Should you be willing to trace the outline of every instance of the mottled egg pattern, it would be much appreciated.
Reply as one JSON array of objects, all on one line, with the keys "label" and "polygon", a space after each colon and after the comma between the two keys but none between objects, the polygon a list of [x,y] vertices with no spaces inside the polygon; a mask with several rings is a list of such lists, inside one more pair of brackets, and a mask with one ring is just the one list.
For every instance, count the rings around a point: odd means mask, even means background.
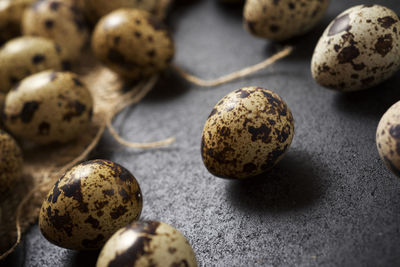
[{"label": "mottled egg pattern", "polygon": [[89,33],[82,11],[77,6],[68,4],[58,0],[51,0],[47,1],[39,1],[30,8],[27,9],[24,15],[22,23],[22,30],[25,35],[40,36],[52,39],[64,49],[66,53],[67,59],[77,59],[81,54],[82,49],[88,41]]},{"label": "mottled egg pattern", "polygon": [[4,45],[0,51],[0,91],[6,93],[22,79],[32,74],[49,69],[54,69],[58,70],[62,69],[62,63],[61,56],[62,52],[60,47],[53,41],[45,38],[24,36],[11,40]]},{"label": "mottled egg pattern", "polygon": [[351,91],[369,88],[382,82],[390,77],[399,69],[400,63],[400,24],[398,16],[391,10],[385,7],[377,5],[359,5],[346,10],[330,23],[320,39],[315,49],[312,60],[311,67],[313,77],[320,85],[341,91]]},{"label": "mottled egg pattern", "polygon": [[384,114],[379,123],[376,134],[376,142],[379,154],[382,159],[391,171],[399,177],[400,177],[400,101],[389,108],[385,114]]},{"label": "mottled egg pattern", "polygon": [[0,44],[20,35],[21,35],[21,21],[23,13],[26,8],[36,0],[1,0],[0,3]]},{"label": "mottled egg pattern", "polygon": [[107,241],[100,254],[97,262],[96,267],[144,266],[186,267],[193,267],[197,266],[195,255],[190,245],[184,236],[177,230],[171,226],[165,223],[154,221],[142,221],[134,223],[123,228],[118,231]]},{"label": "mottled egg pattern", "polygon": [[87,128],[92,116],[92,112],[93,104],[91,95],[89,91],[79,79],[77,75],[69,72],[44,71],[28,77],[10,91],[6,97],[3,115],[3,119],[6,127],[16,136],[39,144],[47,144],[55,142],[64,143],[82,134]]},{"label": "mottled egg pattern", "polygon": [[245,178],[257,175],[272,168],[283,156],[290,145],[294,134],[294,121],[291,112],[286,104],[278,95],[271,91],[258,87],[246,87],[230,93],[220,100],[214,108],[205,124],[202,136],[201,149],[203,161],[206,167],[212,174],[224,178]]},{"label": "mottled egg pattern", "polygon": [[282,41],[304,33],[311,29],[321,20],[329,4],[329,0],[247,0],[244,9],[244,24],[247,30],[256,36],[277,41]]},{"label": "mottled egg pattern", "polygon": [[121,9],[111,13],[100,20],[95,29],[92,38],[92,46],[96,57],[113,70],[124,77],[136,80],[150,76],[166,68],[172,60],[174,53],[174,45],[169,32],[163,23],[145,11],[132,9]]},{"label": "mottled egg pattern", "polygon": [[17,182],[22,173],[22,169],[23,159],[21,150],[19,146],[13,138],[9,134],[4,131],[0,129],[0,193],[4,193],[11,189],[13,185]]},{"label": "mottled egg pattern", "polygon": [[122,166],[107,160],[92,160],[77,165],[68,171],[58,180],[42,205],[39,217],[39,224],[42,234],[51,242],[61,247],[78,250],[99,249],[118,229],[139,218],[142,208],[142,194],[138,183],[134,176]]},{"label": "mottled egg pattern", "polygon": [[122,8],[129,8],[136,9],[145,10],[149,12],[154,12],[158,4],[159,0],[112,0],[113,1],[107,0],[85,0],[85,6],[86,12],[91,21],[95,22],[102,17],[110,13],[115,10]]}]

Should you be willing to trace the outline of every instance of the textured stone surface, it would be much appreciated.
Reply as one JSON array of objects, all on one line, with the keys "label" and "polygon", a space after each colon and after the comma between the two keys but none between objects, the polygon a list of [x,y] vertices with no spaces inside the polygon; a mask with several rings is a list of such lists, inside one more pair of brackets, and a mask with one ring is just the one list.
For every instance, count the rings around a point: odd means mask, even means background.
[{"label": "textured stone surface", "polygon": [[[375,1],[352,1],[338,0],[332,2],[327,15],[320,27],[305,36],[292,41],[296,48],[293,55],[270,68],[238,81],[211,89],[200,88],[187,84],[171,72],[143,102],[121,114],[115,122],[120,133],[129,140],[150,141],[174,135],[178,141],[169,148],[147,151],[136,151],[119,146],[106,134],[95,156],[111,159],[125,166],[134,174],[141,186],[144,200],[142,218],[164,221],[174,226],[186,236],[193,246],[201,266],[400,266],[400,181],[385,168],[379,157],[375,143],[375,131],[381,116],[400,96],[400,77],[397,75],[378,87],[366,91],[343,94],[322,88],[312,80],[310,69],[311,55],[318,38],[331,19],[350,6],[358,4],[370,4]],[[212,108],[218,100],[229,92],[245,86],[260,86],[276,91],[287,103],[291,109],[295,120],[295,136],[286,157],[267,175],[251,181],[229,181],[217,178],[208,173],[201,160],[200,143],[202,128]],[[176,63],[201,77],[212,78],[260,61],[274,52],[274,44],[252,37],[242,28],[240,8],[226,6],[211,0],[203,0],[179,7],[173,12],[171,22],[177,46]],[[2,264],[6,266],[94,266],[97,254],[70,251],[58,248],[44,240],[36,225],[26,234],[23,245]],[[400,2],[392,0],[378,2],[400,13]]]}]

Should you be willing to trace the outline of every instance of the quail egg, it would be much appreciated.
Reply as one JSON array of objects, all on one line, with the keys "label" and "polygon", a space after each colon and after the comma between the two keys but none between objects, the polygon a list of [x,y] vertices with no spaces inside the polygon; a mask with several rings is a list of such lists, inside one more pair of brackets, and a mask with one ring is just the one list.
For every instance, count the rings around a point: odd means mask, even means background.
[{"label": "quail egg", "polygon": [[107,160],[91,160],[77,165],[68,171],[58,180],[42,205],[39,217],[39,224],[41,232],[47,240],[61,247],[78,250],[99,249],[118,229],[139,218],[142,208],[142,194],[138,183],[134,176],[126,169],[118,164]]},{"label": "quail egg", "polygon": [[136,9],[145,10],[149,12],[154,12],[158,4],[158,0],[145,0],[147,1],[139,0],[112,0],[114,1],[106,0],[85,0],[85,7],[88,15],[91,21],[95,22],[102,17],[110,13],[115,10],[122,8],[131,8]]},{"label": "quail egg", "polygon": [[1,0],[0,3],[0,43],[5,42],[21,34],[21,20],[25,9],[32,4],[36,0]]},{"label": "quail egg", "polygon": [[54,42],[48,39],[40,37],[34,37],[24,36],[11,40],[4,45],[0,51],[0,91],[6,93],[22,79],[32,74],[48,69],[54,69],[58,70],[62,68],[62,63],[61,56],[62,52],[59,46]]},{"label": "quail egg", "polygon": [[97,25],[92,36],[92,47],[95,55],[99,59],[107,66],[117,73],[126,78],[136,80],[150,76],[165,69],[171,61],[174,54],[174,44],[167,29],[162,22],[147,12],[142,10],[132,9],[119,9],[102,18]]},{"label": "quail egg", "polygon": [[12,187],[20,177],[22,173],[22,167],[23,161],[21,149],[17,143],[9,134],[4,131],[0,129],[0,193],[5,193],[12,188]]},{"label": "quail egg", "polygon": [[203,130],[201,146],[202,159],[206,167],[212,174],[224,178],[234,178],[239,179],[251,177],[262,173],[272,168],[283,156],[292,142],[294,131],[294,121],[290,110],[284,101],[275,93],[269,90],[258,87],[246,87],[230,93],[220,100],[211,112],[206,122]]},{"label": "quail egg", "polygon": [[117,231],[107,242],[100,253],[96,266],[99,267],[124,266],[178,266],[193,267],[197,266],[195,255],[190,245],[184,236],[177,230],[166,223],[154,221],[140,221],[131,224]]},{"label": "quail egg", "polygon": [[83,133],[86,130],[91,119],[93,106],[91,94],[84,84],[80,81],[77,75],[69,72],[44,71],[27,77],[11,90],[6,97],[3,114],[4,124],[11,133],[20,138],[40,144],[47,144],[55,142],[63,143],[67,142]]},{"label": "quail egg", "polygon": [[74,60],[81,56],[81,52],[84,46],[88,41],[89,35],[88,29],[82,11],[77,6],[68,4],[60,0],[43,0],[38,2],[30,8],[27,9],[23,17],[22,26],[22,30],[25,35],[40,36],[52,39],[64,49],[68,59]]},{"label": "quail egg", "polygon": [[341,91],[351,91],[364,89],[372,87],[391,77],[400,68],[400,24],[399,19],[395,12],[385,7],[378,5],[358,5],[343,12],[332,21],[323,34],[315,48],[312,59],[311,68],[312,74],[315,80],[321,85],[333,89]]},{"label": "quail egg", "polygon": [[400,101],[389,108],[383,116],[380,121],[377,128],[376,137],[376,142],[379,154],[382,159],[390,170],[400,178]]},{"label": "quail egg", "polygon": [[314,27],[322,18],[329,4],[329,0],[278,0],[247,0],[244,9],[244,24],[247,30],[256,36],[277,41],[283,41],[298,35],[305,33]]}]

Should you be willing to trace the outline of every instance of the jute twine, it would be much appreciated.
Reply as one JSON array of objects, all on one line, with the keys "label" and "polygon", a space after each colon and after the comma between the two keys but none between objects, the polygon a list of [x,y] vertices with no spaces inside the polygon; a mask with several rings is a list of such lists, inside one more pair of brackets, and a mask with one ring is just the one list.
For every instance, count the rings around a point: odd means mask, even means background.
[{"label": "jute twine", "polygon": [[[120,136],[112,125],[113,118],[126,107],[140,102],[151,90],[159,79],[157,75],[139,83],[128,92],[122,92],[123,81],[111,71],[97,63],[95,59],[89,55],[83,61],[84,65],[75,70],[81,77],[93,95],[94,103],[94,110],[93,121],[86,131],[76,140],[67,144],[47,146],[38,148],[33,146],[23,146],[24,156],[23,174],[18,183],[3,199],[0,204],[0,251],[4,252],[0,256],[0,261],[12,253],[21,241],[21,235],[30,225],[36,221],[43,200],[53,185],[61,176],[64,172],[76,164],[86,159],[99,142],[105,130],[108,129],[115,140],[124,146],[142,149],[156,148],[170,144],[176,141],[174,137],[151,143],[136,143],[127,141]],[[204,80],[187,73],[177,66],[170,66],[184,79],[199,86],[210,87],[220,85],[251,74],[272,64],[278,60],[289,55],[293,49],[288,47],[260,63],[211,81]],[[161,0],[163,6],[158,16],[165,17],[165,11],[170,4],[170,0]]]}]

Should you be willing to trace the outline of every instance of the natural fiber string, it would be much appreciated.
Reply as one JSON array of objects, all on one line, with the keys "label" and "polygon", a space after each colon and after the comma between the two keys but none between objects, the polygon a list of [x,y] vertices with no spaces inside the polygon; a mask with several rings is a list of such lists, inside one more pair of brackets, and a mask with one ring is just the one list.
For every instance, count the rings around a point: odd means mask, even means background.
[{"label": "natural fiber string", "polygon": [[289,46],[278,52],[269,58],[257,64],[232,73],[213,80],[204,80],[197,77],[186,72],[181,68],[175,65],[171,66],[175,71],[185,79],[190,82],[199,86],[206,87],[212,87],[227,83],[239,78],[249,75],[267,67],[271,65],[280,59],[286,57],[291,54],[293,49]]},{"label": "natural fiber string", "polygon": [[[108,129],[115,140],[122,145],[133,148],[147,149],[151,148],[155,148],[168,145],[176,141],[175,137],[171,137],[164,140],[148,143],[140,143],[130,142],[124,139],[119,135],[115,129],[112,124],[112,120],[114,116],[108,119],[106,124]],[[154,76],[134,98],[124,104],[117,106],[114,111],[114,115],[118,113],[126,107],[138,102],[146,96],[151,90],[154,86],[158,79],[158,76]]]}]

